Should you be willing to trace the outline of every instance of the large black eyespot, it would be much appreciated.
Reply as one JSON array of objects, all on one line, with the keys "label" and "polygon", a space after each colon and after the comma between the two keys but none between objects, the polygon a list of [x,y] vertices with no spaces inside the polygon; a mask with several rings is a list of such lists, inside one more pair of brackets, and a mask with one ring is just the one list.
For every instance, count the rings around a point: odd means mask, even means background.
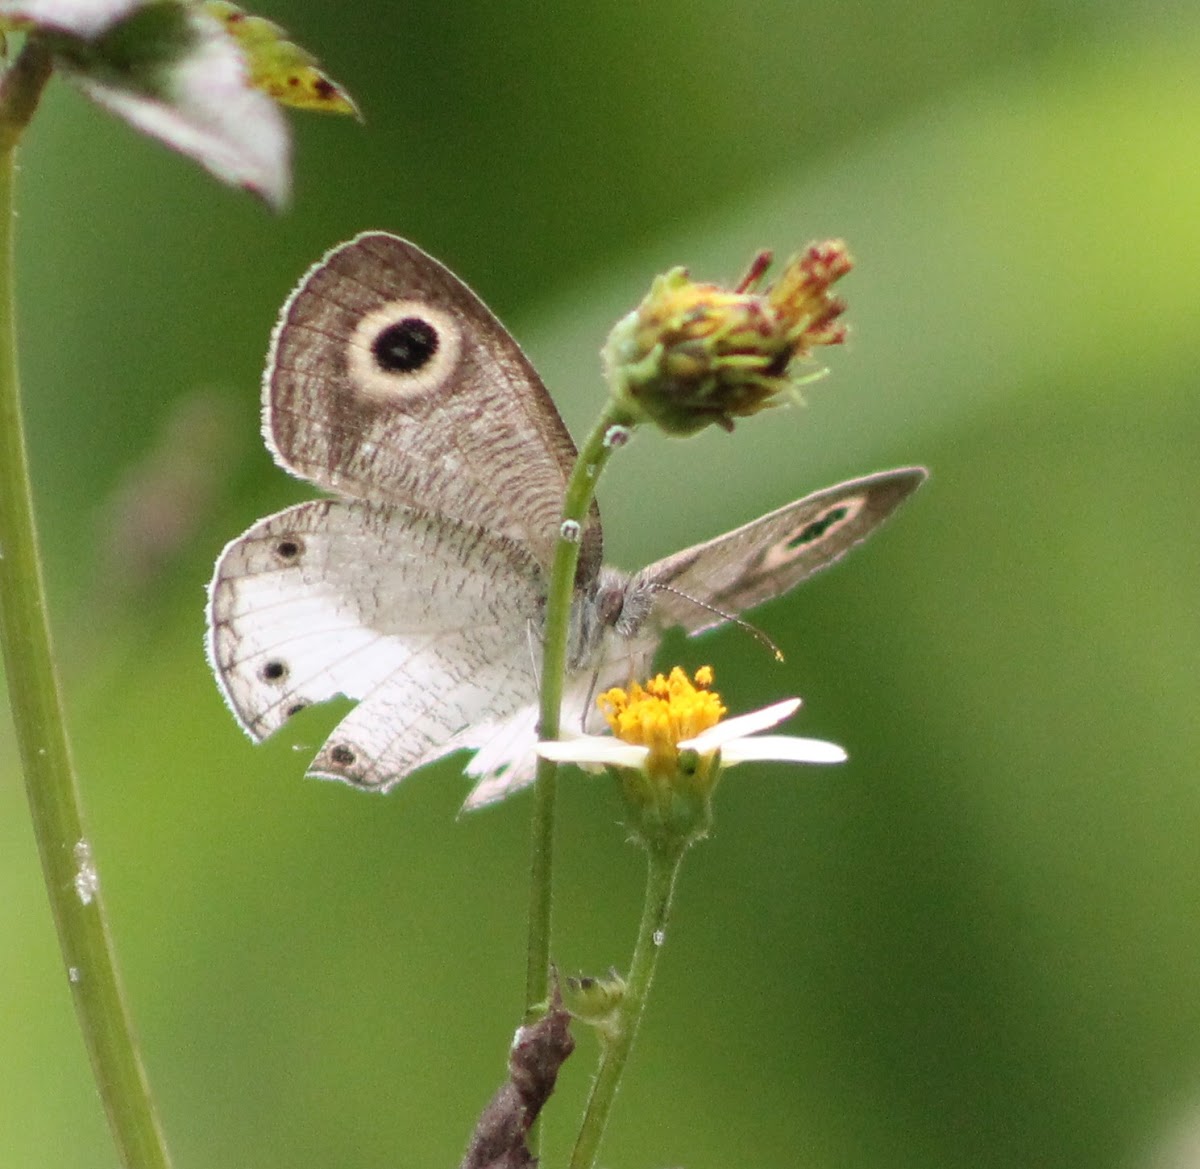
[{"label": "large black eyespot", "polygon": [[787,547],[791,550],[795,550],[820,538],[834,525],[841,522],[849,513],[849,507],[841,506],[832,509],[808,524],[803,529],[788,540]]},{"label": "large black eyespot", "polygon": [[392,323],[379,332],[372,343],[372,353],[379,368],[385,372],[400,373],[410,373],[420,370],[432,359],[439,347],[438,331],[426,320],[414,316]]}]

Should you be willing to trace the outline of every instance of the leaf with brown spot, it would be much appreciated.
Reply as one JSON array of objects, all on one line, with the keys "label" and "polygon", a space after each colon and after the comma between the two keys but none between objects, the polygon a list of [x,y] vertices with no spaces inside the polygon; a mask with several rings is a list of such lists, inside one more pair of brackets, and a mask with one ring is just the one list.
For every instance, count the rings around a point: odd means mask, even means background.
[{"label": "leaf with brown spot", "polygon": [[354,101],[344,89],[318,67],[317,59],[305,49],[288,39],[285,30],[267,19],[252,15],[226,0],[206,0],[200,7],[222,23],[228,33],[235,39],[245,55],[252,85],[281,104],[311,111],[354,115],[361,120],[361,115]]}]

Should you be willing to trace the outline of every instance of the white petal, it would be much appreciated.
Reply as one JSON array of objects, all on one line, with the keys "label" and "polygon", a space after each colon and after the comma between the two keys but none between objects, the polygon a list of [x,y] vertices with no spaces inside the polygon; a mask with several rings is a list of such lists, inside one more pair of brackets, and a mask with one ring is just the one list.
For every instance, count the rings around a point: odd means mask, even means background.
[{"label": "white petal", "polygon": [[633,768],[642,768],[650,754],[648,747],[628,744],[614,738],[602,736],[581,736],[565,740],[538,743],[538,755],[560,762],[571,762],[583,765],[612,765]]},{"label": "white petal", "polygon": [[143,132],[157,138],[175,150],[196,160],[220,180],[252,191],[278,210],[288,202],[290,187],[290,136],[285,118],[273,100],[250,86],[242,51],[214,18],[197,9],[188,13],[195,40],[184,56],[161,67],[154,93],[138,87],[131,78],[90,74],[63,63],[63,71],[92,99]]},{"label": "white petal", "polygon": [[724,765],[729,766],[748,761],[771,761],[826,764],[844,762],[848,756],[842,747],[834,743],[822,740],[788,736],[760,736],[752,738],[744,738],[728,743],[722,750],[721,757]]},{"label": "white petal", "polygon": [[723,747],[732,741],[772,727],[790,717],[801,705],[801,699],[793,698],[772,705],[719,723],[691,739],[679,743],[679,748],[695,750],[702,755]]},{"label": "white petal", "polygon": [[93,38],[143,4],[145,0],[1,0],[0,5],[0,18],[8,20],[27,20],[40,27],[54,29],[87,39]]},{"label": "white petal", "polygon": [[513,777],[508,771],[497,774],[493,774],[478,782],[467,797],[462,807],[463,812],[474,811],[495,804],[527,784],[528,780],[523,776]]}]

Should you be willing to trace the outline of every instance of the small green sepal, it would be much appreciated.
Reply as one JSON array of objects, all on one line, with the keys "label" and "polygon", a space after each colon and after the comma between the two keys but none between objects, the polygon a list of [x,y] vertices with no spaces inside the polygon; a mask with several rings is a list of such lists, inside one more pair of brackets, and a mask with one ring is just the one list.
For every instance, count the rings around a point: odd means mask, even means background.
[{"label": "small green sepal", "polygon": [[710,834],[714,819],[712,798],[721,770],[719,752],[704,757],[694,751],[678,752],[674,767],[669,773],[655,769],[611,768],[617,778],[626,811],[625,825],[634,841],[653,851],[669,854],[685,849]]}]

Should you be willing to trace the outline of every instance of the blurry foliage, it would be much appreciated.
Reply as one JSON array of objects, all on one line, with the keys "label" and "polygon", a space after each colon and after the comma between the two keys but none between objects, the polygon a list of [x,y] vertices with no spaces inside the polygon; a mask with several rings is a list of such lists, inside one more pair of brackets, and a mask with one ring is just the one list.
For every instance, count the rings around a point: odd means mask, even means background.
[{"label": "blurry foliage", "polygon": [[[681,262],[702,278],[733,278],[754,250],[844,235],[860,263],[844,284],[853,335],[803,409],[681,444],[640,435],[602,487],[610,559],[631,568],[841,477],[922,460],[934,479],[867,549],[757,618],[789,655],[783,668],[737,632],[668,647],[688,664],[710,660],[735,711],[795,692],[807,699],[793,729],[845,743],[852,762],[833,773],[740,769],[720,791],[716,835],[690,858],[659,980],[603,1155],[610,1166],[1128,1166],[1192,1113],[1200,1087],[1200,737],[1195,710],[1200,649],[1197,368],[1200,20],[1124,5],[681,3],[558,9],[523,3],[292,5],[269,10],[355,92],[367,123],[298,122],[295,211],[277,220],[53,87],[22,155],[19,284],[28,416],[56,629],[97,857],[135,1014],[178,1165],[453,1165],[502,1070],[521,1001],[527,799],[456,821],[466,786],[451,761],[380,800],[299,777],[336,711],[307,711],[287,740],[252,749],[222,706],[201,654],[202,588],[221,545],[266,509],[310,494],[276,470],[256,440],[258,375],[276,309],[304,268],[335,242],[369,226],[401,231],[453,265],[524,339],[576,431],[596,410],[599,344],[656,271]],[[0,1163],[68,1169],[114,1165],[65,991],[6,731],[0,735]],[[604,782],[569,778],[562,802],[556,955],[566,972],[626,961],[642,875]],[[560,1160],[594,1056],[585,1038],[547,1111],[548,1165]]]}]

